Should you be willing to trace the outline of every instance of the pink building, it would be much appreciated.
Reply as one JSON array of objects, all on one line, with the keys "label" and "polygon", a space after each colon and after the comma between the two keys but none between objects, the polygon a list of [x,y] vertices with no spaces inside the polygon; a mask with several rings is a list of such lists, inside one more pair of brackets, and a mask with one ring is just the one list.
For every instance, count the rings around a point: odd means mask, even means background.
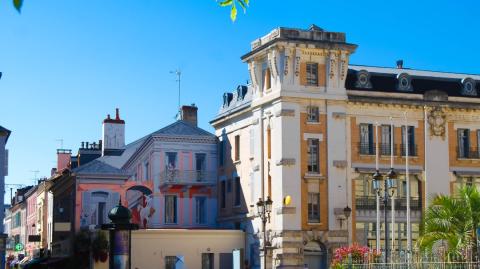
[{"label": "pink building", "polygon": [[39,235],[37,229],[37,186],[33,186],[25,195],[26,203],[26,223],[25,227],[26,231],[25,249],[26,255],[32,258],[38,254],[40,244],[40,240]]}]

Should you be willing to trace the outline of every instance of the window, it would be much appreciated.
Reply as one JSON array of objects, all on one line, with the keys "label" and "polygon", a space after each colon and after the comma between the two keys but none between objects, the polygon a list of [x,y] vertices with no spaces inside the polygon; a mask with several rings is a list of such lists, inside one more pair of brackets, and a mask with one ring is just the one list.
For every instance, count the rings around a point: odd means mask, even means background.
[{"label": "window", "polygon": [[202,253],[202,269],[214,269],[214,253]]},{"label": "window", "polygon": [[[414,133],[415,129],[415,127],[413,126],[408,126],[408,152],[409,156],[416,156],[415,137]],[[402,131],[402,156],[406,156],[405,135],[405,126],[403,126]]]},{"label": "window", "polygon": [[222,166],[224,165],[224,158],[225,144],[224,140],[221,140],[219,143],[219,165]]},{"label": "window", "polygon": [[98,225],[104,224],[105,223],[105,219],[104,218],[106,214],[105,209],[106,203],[104,202],[99,202],[98,205],[98,218],[97,216],[98,221]]},{"label": "window", "polygon": [[224,179],[222,182],[221,180],[221,208],[225,208],[226,206],[226,183]]},{"label": "window", "polygon": [[307,109],[307,122],[319,122],[319,108],[315,106],[308,106]]},{"label": "window", "polygon": [[240,137],[241,136],[237,135],[235,137],[235,146],[234,159],[235,161],[239,161],[240,159]]},{"label": "window", "polygon": [[177,222],[177,196],[175,195],[165,195],[165,223],[168,224],[176,224]]},{"label": "window", "polygon": [[206,197],[202,196],[200,197],[196,197],[195,200],[195,213],[196,211],[195,220],[196,224],[206,224],[206,211],[207,213],[206,206]]},{"label": "window", "polygon": [[263,90],[267,90],[271,88],[271,73],[269,68],[266,68],[262,69],[262,75],[263,81],[262,88]]},{"label": "window", "polygon": [[176,269],[176,265],[178,260],[177,256],[165,256],[165,269]]},{"label": "window", "polygon": [[308,157],[308,167],[307,172],[319,173],[319,140],[317,139],[308,139],[308,147],[307,151]]},{"label": "window", "polygon": [[205,162],[206,158],[206,154],[204,153],[196,153],[195,156],[195,160],[196,170],[199,171],[205,171],[206,169],[206,164]]},{"label": "window", "polygon": [[144,180],[149,180],[149,163],[147,160],[144,164]]},{"label": "window", "polygon": [[227,191],[229,194],[232,190],[232,185],[231,181],[233,180],[229,179],[227,181]]},{"label": "window", "polygon": [[470,148],[469,129],[459,129],[457,130],[458,144],[458,157],[461,158],[469,158]]},{"label": "window", "polygon": [[308,222],[311,223],[319,223],[320,221],[320,213],[319,202],[320,194],[318,193],[308,193]]},{"label": "window", "polygon": [[371,124],[360,124],[360,154],[369,155],[373,155],[375,154],[374,150],[373,131],[373,125]]},{"label": "window", "polygon": [[235,177],[235,193],[234,202],[234,206],[240,206],[241,201],[240,196],[241,198],[241,186],[240,177]]},{"label": "window", "polygon": [[306,66],[306,77],[307,85],[314,86],[318,86],[318,64],[316,63],[307,63]]},{"label": "window", "polygon": [[175,152],[166,152],[166,164],[168,169],[176,169],[177,159],[177,153]]},{"label": "window", "polygon": [[389,125],[382,125],[381,128],[381,142],[380,149],[381,155],[391,155],[391,141],[392,137],[391,126]]}]

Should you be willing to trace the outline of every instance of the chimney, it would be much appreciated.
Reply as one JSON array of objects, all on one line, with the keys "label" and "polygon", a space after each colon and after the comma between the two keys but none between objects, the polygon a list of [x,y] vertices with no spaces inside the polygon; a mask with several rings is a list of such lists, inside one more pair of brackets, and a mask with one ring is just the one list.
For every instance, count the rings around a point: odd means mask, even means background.
[{"label": "chimney", "polygon": [[181,120],[185,121],[195,126],[196,128],[197,124],[197,112],[198,108],[194,105],[196,104],[193,104],[189,106],[185,105],[181,107]]},{"label": "chimney", "polygon": [[102,156],[107,155],[116,155],[120,154],[124,151],[122,150],[125,145],[125,121],[121,119],[119,114],[119,110],[120,109],[116,108],[116,112],[115,119],[112,119],[108,114],[106,119],[103,120],[102,129],[102,143],[100,147],[102,150]]},{"label": "chimney", "polygon": [[61,171],[66,168],[67,168],[71,160],[71,150],[67,149],[57,149],[57,171]]},{"label": "chimney", "polygon": [[398,60],[396,61],[397,69],[403,69],[403,64],[404,64],[403,60]]}]

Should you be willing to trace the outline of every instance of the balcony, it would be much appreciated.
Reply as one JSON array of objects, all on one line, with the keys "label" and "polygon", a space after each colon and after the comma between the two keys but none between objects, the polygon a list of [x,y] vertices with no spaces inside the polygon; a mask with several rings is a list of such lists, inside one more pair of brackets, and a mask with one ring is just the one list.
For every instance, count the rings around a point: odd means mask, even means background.
[{"label": "balcony", "polygon": [[[408,147],[408,155],[411,156],[418,156],[417,145],[415,144],[409,144]],[[400,146],[401,148],[401,156],[406,156],[406,149],[407,149],[406,145],[402,143]]]},{"label": "balcony", "polygon": [[[376,198],[373,196],[356,196],[356,210],[376,210]],[[422,203],[420,197],[410,197],[410,210],[422,210]],[[400,198],[395,198],[395,210],[407,210],[407,199],[404,197]],[[387,205],[387,209],[391,210],[391,200],[389,200]],[[380,203],[380,207],[383,211],[383,202],[381,199]]]},{"label": "balcony", "polygon": [[171,169],[166,168],[165,170],[160,173],[160,185],[163,186],[184,185],[191,186],[198,185],[202,186],[209,185],[216,185],[216,171],[187,170]]},{"label": "balcony", "polygon": [[[376,144],[372,143],[359,143],[358,146],[358,151],[360,155],[375,155],[376,153]],[[392,148],[390,143],[380,143],[379,146],[380,155],[383,156],[391,156],[391,152]],[[393,155],[396,156],[406,156],[406,146],[403,144],[397,145],[399,144],[395,144],[393,148]],[[408,148],[409,152],[409,156],[418,156],[417,149],[417,145],[413,144],[409,144]],[[399,153],[399,149],[400,147],[400,151]]]},{"label": "balcony", "polygon": [[480,153],[479,148],[471,148],[467,147],[461,148],[463,147],[457,147],[457,159],[480,159]]}]

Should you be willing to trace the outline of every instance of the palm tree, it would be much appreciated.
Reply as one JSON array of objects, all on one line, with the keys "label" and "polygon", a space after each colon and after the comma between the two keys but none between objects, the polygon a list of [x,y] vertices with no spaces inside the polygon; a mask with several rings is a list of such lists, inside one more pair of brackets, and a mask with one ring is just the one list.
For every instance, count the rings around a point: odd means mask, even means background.
[{"label": "palm tree", "polygon": [[425,213],[424,219],[423,232],[417,243],[421,250],[432,251],[432,248],[440,244],[446,246],[447,261],[455,257],[461,257],[465,258],[467,251],[471,250],[476,254],[476,229],[480,222],[480,193],[476,187],[468,186],[464,186],[459,189],[459,193],[455,196],[439,195],[434,198]]}]

